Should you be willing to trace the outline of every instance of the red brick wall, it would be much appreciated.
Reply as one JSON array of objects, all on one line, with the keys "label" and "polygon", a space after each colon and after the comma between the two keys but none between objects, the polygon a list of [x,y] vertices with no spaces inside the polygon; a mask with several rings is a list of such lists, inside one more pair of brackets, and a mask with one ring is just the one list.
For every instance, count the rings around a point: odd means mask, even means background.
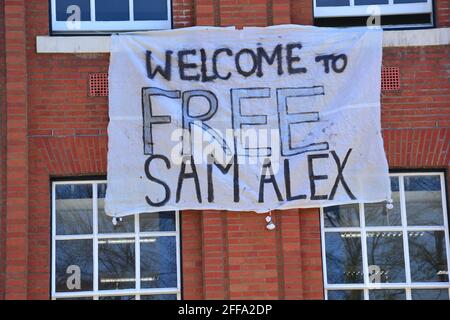
[{"label": "red brick wall", "polygon": [[308,210],[291,210],[273,213],[273,220],[277,227],[275,232],[270,232],[265,229],[265,215],[257,215],[251,212],[227,212],[207,211],[199,212],[191,211],[182,213],[183,295],[184,299],[323,299],[323,292],[320,235],[320,227],[318,210],[310,209]]},{"label": "red brick wall", "polygon": [[448,0],[435,0],[434,6],[435,10],[436,24],[439,27],[449,27],[450,25],[450,1]]},{"label": "red brick wall", "polygon": [[5,201],[5,195],[6,187],[5,189],[6,180],[5,175],[6,153],[6,142],[5,144],[6,132],[5,128],[6,120],[5,85],[6,80],[5,77],[5,42],[4,23],[1,23],[4,19],[4,0],[0,0],[0,295],[0,299],[4,298],[4,282],[5,260],[4,250],[5,246],[6,225],[4,222],[6,218]]},{"label": "red brick wall", "polygon": [[28,299],[49,299],[49,289],[51,229],[50,202],[50,178],[55,177],[106,174],[106,161],[108,109],[106,97],[88,97],[88,78],[90,72],[107,72],[109,55],[103,54],[36,54],[35,36],[48,34],[48,1],[26,1],[28,21],[27,37],[29,122],[28,132],[30,144],[29,155],[29,187],[32,191],[29,196],[28,271]]},{"label": "red brick wall", "polygon": [[[435,169],[450,170],[450,84],[449,80],[450,68],[450,46],[430,46],[428,47],[388,48],[383,50],[383,65],[387,67],[392,66],[399,67],[401,88],[398,92],[384,92],[382,96],[382,123],[385,146],[389,164],[391,169]],[[447,192],[447,203],[450,203],[450,193]],[[450,175],[447,174],[447,181],[450,182]]]},{"label": "red brick wall", "polygon": [[[0,71],[6,70],[8,85],[4,89],[0,82],[0,109],[4,90],[9,113],[1,119],[8,120],[7,135],[2,135],[11,149],[6,162],[0,157],[0,182],[9,200],[4,204],[9,209],[0,211],[0,248],[0,299],[5,289],[7,298],[49,299],[50,270],[50,178],[106,174],[108,104],[105,97],[88,97],[88,77],[90,72],[108,72],[108,54],[35,54],[35,36],[48,34],[48,1],[0,1],[0,9],[6,5],[5,23],[0,23]],[[265,230],[264,216],[251,213],[210,212],[182,212],[183,296],[188,299],[239,298],[322,299],[323,295],[322,272],[318,210],[292,210],[273,214],[277,229],[273,233]],[[449,48],[441,46],[421,48],[390,48],[384,50],[383,65],[400,67],[401,85],[400,91],[383,94],[382,118],[386,148],[391,168],[449,168]],[[312,24],[312,1],[263,0],[173,0],[174,26],[215,25],[260,26],[285,23]],[[448,26],[448,1],[437,0],[439,26]],[[7,67],[2,67],[2,29],[6,26],[6,54]],[[7,169],[2,175],[1,165]]]},{"label": "red brick wall", "polygon": [[27,93],[26,33],[25,10],[25,1],[4,1],[5,59],[6,82],[4,95],[7,106],[5,131],[6,137],[7,153],[5,167],[5,180],[6,211],[2,222],[5,226],[3,255],[5,263],[4,272],[4,285],[5,297],[9,299],[26,299],[27,282],[28,222],[28,163],[27,112],[28,106]]},{"label": "red brick wall", "polygon": [[173,20],[173,24],[175,28],[189,27],[195,25],[195,7],[194,0],[172,0]]},{"label": "red brick wall", "polygon": [[449,163],[449,155],[450,100],[450,84],[449,80],[450,64],[450,46],[430,46],[428,47],[393,48],[383,49],[383,66],[399,66],[401,89],[397,92],[384,92],[382,96],[382,124],[384,131],[386,146],[390,167],[435,167],[446,168]]}]

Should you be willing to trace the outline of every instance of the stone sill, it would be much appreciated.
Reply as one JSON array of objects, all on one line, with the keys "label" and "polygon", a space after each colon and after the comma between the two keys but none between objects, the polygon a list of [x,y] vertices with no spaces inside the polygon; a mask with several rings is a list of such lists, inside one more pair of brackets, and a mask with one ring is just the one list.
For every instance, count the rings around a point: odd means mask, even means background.
[{"label": "stone sill", "polygon": [[[37,53],[74,53],[78,54],[83,53],[110,53],[110,36],[37,36],[36,41],[36,49]],[[435,28],[433,29],[410,30],[385,31],[383,34],[383,47],[400,47],[423,46],[427,46],[446,45],[450,44],[450,28]]]}]

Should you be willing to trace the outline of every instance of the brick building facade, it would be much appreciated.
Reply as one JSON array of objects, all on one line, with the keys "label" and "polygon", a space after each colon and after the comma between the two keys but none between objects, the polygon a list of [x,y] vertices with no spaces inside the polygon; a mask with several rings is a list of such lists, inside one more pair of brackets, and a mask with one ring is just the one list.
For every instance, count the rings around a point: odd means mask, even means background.
[{"label": "brick building facade", "polygon": [[[89,74],[108,72],[109,54],[96,52],[50,53],[37,53],[37,36],[49,36],[49,1],[0,0],[0,288],[0,299],[49,299],[51,295],[51,179],[65,177],[106,176],[108,105],[107,97],[89,96]],[[249,212],[232,212],[190,211],[180,213],[182,294],[184,299],[324,299],[324,293],[320,214],[318,209],[304,209],[273,213],[277,229],[267,233],[264,220]],[[450,135],[450,48],[447,35],[450,25],[449,0],[434,0],[435,28],[427,31],[441,30],[444,41],[423,45],[406,42],[402,45],[384,45],[382,66],[399,68],[399,88],[382,93],[382,125],[386,152],[391,170],[411,170],[434,169],[448,173],[450,161],[449,139]],[[313,1],[307,0],[173,0],[173,28],[203,25],[246,27],[282,24],[313,24]],[[396,33],[419,33],[415,30],[407,30]]]}]

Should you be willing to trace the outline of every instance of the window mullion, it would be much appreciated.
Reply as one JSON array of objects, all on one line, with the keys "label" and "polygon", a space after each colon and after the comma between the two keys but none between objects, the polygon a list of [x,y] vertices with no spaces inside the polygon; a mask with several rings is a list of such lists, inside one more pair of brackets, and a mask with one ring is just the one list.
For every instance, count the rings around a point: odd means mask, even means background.
[{"label": "window mullion", "polygon": [[141,290],[141,280],[140,282],[141,277],[140,272],[141,274],[140,261],[140,215],[136,213],[135,218],[135,275],[136,281],[135,286],[137,290]]},{"label": "window mullion", "polygon": [[411,288],[407,287],[405,290],[406,296],[406,300],[412,300],[412,297]]},{"label": "window mullion", "polygon": [[403,236],[404,258],[406,283],[411,285],[410,257],[409,254],[409,246],[408,235],[407,224],[406,205],[405,200],[404,181],[404,177],[399,175],[399,180],[400,202],[400,208],[402,225],[403,231],[402,230]]},{"label": "window mullion", "polygon": [[134,22],[134,0],[129,0],[129,16],[130,22]]},{"label": "window mullion", "polygon": [[56,239],[56,187],[54,182],[52,185],[52,273],[51,277],[52,285],[52,291],[51,293],[53,298],[56,292]]},{"label": "window mullion", "polygon": [[[180,228],[179,211],[176,211],[175,213],[176,239],[176,257],[177,277],[177,288],[179,293],[181,290],[181,263],[180,258],[181,254],[180,252],[181,248],[180,241],[180,231],[179,233]],[[180,299],[179,295],[177,295],[177,299]]]},{"label": "window mullion", "polygon": [[441,197],[442,211],[443,215],[444,227],[444,233],[446,248],[447,266],[447,270],[448,280],[450,284],[450,237],[449,232],[450,232],[449,228],[447,212],[447,205],[446,201],[447,199],[445,181],[444,182],[445,177],[443,173],[440,174]]},{"label": "window mullion", "polygon": [[366,287],[363,291],[364,296],[364,300],[369,300],[369,291]]},{"label": "window mullion", "polygon": [[96,15],[95,0],[90,0],[90,6],[91,18],[91,22],[95,22],[96,20]]},{"label": "window mullion", "polygon": [[325,231],[324,216],[323,207],[320,208],[321,237],[322,241],[321,240],[322,252],[322,257],[323,275],[324,287],[327,288],[328,286],[328,282],[326,260],[326,250],[325,235]]},{"label": "window mullion", "polygon": [[[360,202],[359,207],[359,212],[361,232],[361,239],[363,266],[363,272],[364,286],[368,286],[369,282],[368,265],[367,249],[366,234],[365,225],[364,204]],[[364,291],[364,297],[366,300],[366,294]]]},{"label": "window mullion", "polygon": [[98,276],[98,186],[96,182],[94,185],[93,183],[93,236],[94,234],[93,241],[93,291],[97,293],[99,289],[98,286],[99,281]]}]

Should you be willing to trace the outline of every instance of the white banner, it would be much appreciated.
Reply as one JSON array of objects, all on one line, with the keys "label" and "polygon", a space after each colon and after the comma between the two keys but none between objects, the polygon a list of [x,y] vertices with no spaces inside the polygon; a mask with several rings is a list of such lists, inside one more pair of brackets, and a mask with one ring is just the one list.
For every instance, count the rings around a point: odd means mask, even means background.
[{"label": "white banner", "polygon": [[376,202],[390,199],[390,186],[380,124],[380,94],[382,46],[382,31],[363,28],[338,29],[294,26],[235,29],[199,28],[120,35],[113,35],[110,66],[108,181],[106,200],[106,213],[117,217],[136,213],[172,210],[207,209],[265,212],[276,209],[315,207],[360,202]]}]

